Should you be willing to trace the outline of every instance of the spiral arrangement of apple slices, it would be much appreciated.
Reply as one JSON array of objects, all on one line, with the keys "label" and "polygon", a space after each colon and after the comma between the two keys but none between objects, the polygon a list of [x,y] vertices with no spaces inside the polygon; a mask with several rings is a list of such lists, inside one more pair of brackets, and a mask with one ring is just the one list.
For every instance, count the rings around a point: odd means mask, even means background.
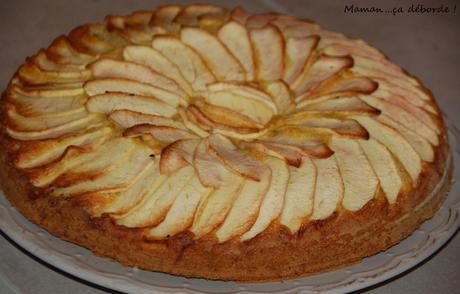
[{"label": "spiral arrangement of apple slices", "polygon": [[437,107],[419,82],[366,43],[325,30],[316,24],[280,14],[250,14],[239,8],[229,11],[213,5],[171,6],[162,6],[153,12],[138,12],[125,17],[109,16],[103,23],[80,26],[67,35],[57,38],[48,49],[40,51],[23,65],[12,80],[5,96],[6,132],[14,142],[14,164],[28,174],[32,183],[54,197],[68,197],[84,205],[93,216],[110,215],[117,224],[129,227],[143,227],[146,238],[161,239],[189,230],[198,239],[208,236],[222,242],[229,240],[250,240],[272,225],[284,226],[293,234],[310,221],[325,219],[336,211],[358,211],[382,191],[391,206],[403,192],[417,185],[425,166],[434,160],[434,147],[440,143],[441,123]]}]

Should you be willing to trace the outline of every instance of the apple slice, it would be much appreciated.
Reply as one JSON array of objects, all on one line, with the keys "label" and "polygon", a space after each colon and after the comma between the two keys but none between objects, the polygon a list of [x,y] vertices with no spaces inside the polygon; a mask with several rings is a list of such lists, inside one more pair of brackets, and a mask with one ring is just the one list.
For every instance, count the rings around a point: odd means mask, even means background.
[{"label": "apple slice", "polygon": [[219,243],[227,241],[244,233],[250,229],[255,222],[259,214],[259,211],[261,204],[269,189],[272,178],[272,172],[269,168],[263,170],[262,174],[260,176],[260,181],[258,182],[250,180],[245,180],[237,198],[231,208],[222,225],[216,230],[216,236]]},{"label": "apple slice", "polygon": [[415,132],[426,139],[435,146],[439,145],[439,140],[438,136],[434,130],[426,125],[416,118],[413,113],[410,113],[404,109],[392,103],[386,102],[385,100],[378,97],[370,96],[363,96],[362,98],[365,102],[374,107],[380,109],[382,113],[393,118],[407,128]]},{"label": "apple slice", "polygon": [[176,38],[169,36],[155,36],[152,42],[152,47],[157,50],[177,66],[185,79],[192,85],[193,90],[198,91],[205,90],[207,84],[217,81],[216,79],[199,54],[190,47],[186,45]]},{"label": "apple slice", "polygon": [[146,83],[171,92],[175,93],[180,96],[185,96],[184,92],[174,80],[162,75],[143,65],[131,62],[115,60],[113,59],[103,58],[91,64],[89,67],[92,71],[93,77],[100,78],[120,78],[134,80],[142,83]]},{"label": "apple slice", "polygon": [[78,82],[76,83],[68,83],[60,85],[56,84],[45,85],[36,87],[32,86],[28,86],[11,84],[9,93],[13,92],[21,95],[26,96],[37,98],[46,98],[65,97],[80,96],[86,93],[82,87],[83,83]]},{"label": "apple slice", "polygon": [[164,219],[165,215],[175,200],[178,195],[187,185],[194,176],[194,171],[192,166],[186,166],[172,175],[165,178],[156,188],[149,191],[138,204],[124,214],[117,217],[116,223],[128,227],[144,227],[156,225]]},{"label": "apple slice", "polygon": [[82,107],[66,116],[48,116],[44,115],[38,116],[24,116],[17,112],[15,107],[9,103],[5,105],[6,112],[6,116],[8,123],[9,127],[15,130],[22,131],[38,131],[57,127],[85,117],[88,115],[86,108]]},{"label": "apple slice", "polygon": [[169,60],[159,52],[151,47],[143,46],[126,46],[123,51],[123,56],[125,60],[138,63],[147,66],[153,70],[175,81],[187,94],[191,95],[193,92],[192,88],[189,82],[187,82],[175,64]]},{"label": "apple slice", "polygon": [[271,170],[272,174],[270,186],[261,204],[257,218],[252,227],[245,233],[241,237],[241,241],[252,239],[266,229],[281,213],[283,206],[284,199],[290,175],[288,167],[284,161],[274,157],[270,157],[265,161]]},{"label": "apple slice", "polygon": [[110,113],[109,118],[111,120],[121,127],[125,129],[135,126],[135,125],[146,124],[161,126],[166,126],[186,130],[186,127],[182,123],[169,118],[164,117],[155,115],[141,113],[128,110],[117,110]]},{"label": "apple slice", "polygon": [[[128,188],[130,184],[138,178],[151,161],[149,156],[151,152],[148,148],[138,145],[137,148],[130,152],[126,159],[118,161],[113,167],[106,170],[101,170],[97,176],[91,173],[85,173],[78,168],[74,168],[73,171],[62,179],[60,178],[54,183],[55,187],[54,186],[51,192],[53,196],[67,196],[99,191],[109,192],[122,191]],[[78,176],[78,180],[74,181],[71,179],[76,179]]]},{"label": "apple slice", "polygon": [[[129,188],[122,192],[111,196],[112,196],[109,202],[104,205],[92,207],[93,216],[99,216],[106,212],[116,219],[121,217],[134,207],[145,197],[157,189],[162,184],[165,179],[165,177],[159,174],[159,168],[158,164],[159,160],[156,160],[149,163],[145,170],[136,178],[134,182],[130,184]],[[87,196],[95,196],[91,194]]]},{"label": "apple slice", "polygon": [[199,25],[202,18],[207,16],[222,17],[226,14],[226,10],[220,6],[207,4],[191,4],[193,5],[188,5],[183,8],[174,19],[174,22],[184,26],[195,26]]},{"label": "apple slice", "polygon": [[18,77],[28,85],[40,85],[54,83],[60,84],[80,82],[84,82],[91,77],[91,72],[86,69],[79,71],[45,71],[39,68],[36,64],[30,63],[26,63],[21,66],[18,71]]},{"label": "apple slice", "polygon": [[299,98],[299,100],[308,99],[316,99],[320,98],[322,99],[335,97],[354,96],[362,94],[370,94],[374,92],[378,87],[378,83],[366,77],[353,77],[351,78],[341,78],[338,80],[333,82],[331,85],[327,84],[319,88],[311,93],[305,97]]},{"label": "apple slice", "polygon": [[353,60],[350,56],[342,57],[337,57],[325,55],[323,54],[315,61],[310,66],[306,66],[296,80],[292,83],[291,87],[296,95],[296,101],[298,102],[310,94],[323,83],[336,75],[342,71],[353,66]]},{"label": "apple slice", "polygon": [[214,73],[218,80],[229,80],[244,81],[246,77],[245,70],[236,58],[229,51],[216,37],[202,29],[188,27],[182,29],[180,35],[181,41],[193,48],[200,54],[213,73]]},{"label": "apple slice", "polygon": [[241,24],[236,21],[230,21],[221,27],[218,32],[217,35],[220,41],[227,47],[231,54],[236,57],[246,72],[246,80],[252,81],[255,77],[255,63],[251,44],[248,31],[245,26]]},{"label": "apple slice", "polygon": [[161,153],[160,164],[160,168],[161,174],[171,175],[178,170],[188,164],[193,164],[193,158],[195,150],[201,140],[195,139],[182,139],[178,140],[164,148]]},{"label": "apple slice", "polygon": [[207,198],[212,191],[212,189],[202,186],[196,174],[178,195],[162,222],[157,226],[149,230],[147,234],[147,238],[158,239],[162,239],[176,234],[183,231],[192,225],[192,224],[197,207],[202,200]]},{"label": "apple slice", "polygon": [[179,13],[182,9],[183,7],[180,5],[165,5],[157,8],[153,13],[149,25],[154,26],[166,27],[172,23],[174,19]]},{"label": "apple slice", "polygon": [[392,153],[402,164],[405,169],[409,174],[415,186],[422,169],[421,158],[407,141],[396,131],[390,127],[379,122],[372,118],[361,116],[354,117],[362,126],[366,128],[372,138],[374,138],[388,148]]},{"label": "apple slice", "polygon": [[370,162],[379,180],[381,188],[384,192],[389,203],[394,205],[402,187],[402,180],[397,166],[391,154],[387,148],[373,138],[359,141],[360,144],[363,150]]},{"label": "apple slice", "polygon": [[253,141],[254,142],[240,141],[238,146],[252,150],[256,150],[256,151],[264,153],[271,156],[276,157],[285,161],[290,165],[297,167],[301,165],[302,161],[303,153],[297,148],[287,145],[267,142]]},{"label": "apple slice", "polygon": [[371,58],[378,60],[382,60],[386,59],[385,55],[376,49],[370,46],[362,40],[355,40],[347,38],[336,38],[338,37],[325,36],[321,41],[318,47],[328,54],[338,56],[354,55]]},{"label": "apple slice", "polygon": [[196,136],[186,130],[180,129],[174,127],[145,124],[140,124],[127,129],[123,132],[123,136],[128,137],[136,137],[144,135],[151,135],[155,140],[160,142],[164,144],[169,144],[182,139],[190,139],[197,138]]},{"label": "apple slice", "polygon": [[78,51],[82,52],[86,54],[94,55],[98,55],[106,53],[112,50],[116,47],[120,47],[126,44],[128,41],[122,37],[116,34],[108,32],[105,24],[101,23],[97,23],[95,24],[87,24],[79,26],[71,31],[68,35],[68,38],[73,48]]},{"label": "apple slice", "polygon": [[43,49],[41,49],[37,54],[30,58],[31,61],[38,66],[41,70],[45,71],[68,72],[80,72],[84,70],[85,69],[85,65],[81,64],[68,64],[56,63],[52,60],[50,60]]},{"label": "apple slice", "polygon": [[290,175],[286,191],[283,207],[280,218],[280,224],[288,228],[291,234],[295,234],[300,228],[302,224],[311,214],[313,210],[313,203],[316,181],[317,173],[316,168],[311,159],[304,157],[301,165],[299,168],[291,167],[289,169]]},{"label": "apple slice", "polygon": [[128,110],[148,114],[169,117],[174,116],[177,112],[175,108],[160,100],[150,96],[133,95],[122,93],[107,93],[91,96],[86,103],[86,107],[90,112],[103,113],[108,114],[117,110]]},{"label": "apple slice", "polygon": [[344,193],[342,205],[346,210],[353,211],[358,211],[372,199],[374,198],[379,186],[379,181],[368,159],[359,144],[359,140],[355,140],[333,136],[329,145],[334,150],[339,168],[344,184]]},{"label": "apple slice", "polygon": [[310,217],[311,220],[320,220],[325,219],[334,213],[343,198],[344,192],[344,186],[337,162],[334,155],[324,159],[315,159],[313,162],[317,169],[316,185],[315,188],[313,204],[313,211]]},{"label": "apple slice", "polygon": [[277,113],[284,114],[293,111],[295,108],[295,104],[293,95],[289,87],[285,82],[281,80],[271,81],[263,84],[262,86],[265,91],[270,95],[277,108]]},{"label": "apple slice", "polygon": [[250,29],[250,38],[253,46],[255,57],[255,62],[256,76],[258,80],[264,80],[269,81],[281,79],[283,77],[284,67],[283,56],[284,58],[284,40],[282,35],[276,27],[268,24],[266,27],[258,29]]},{"label": "apple slice", "polygon": [[[338,97],[340,98],[330,99],[314,103],[301,103],[297,104],[297,108],[302,111],[306,111],[320,113],[330,112],[333,113],[337,113],[339,112],[344,115],[353,114],[376,115],[380,114],[381,112],[379,109],[368,104],[367,101],[364,101],[357,97]],[[365,97],[364,95],[359,97]]]},{"label": "apple slice", "polygon": [[227,108],[234,111],[244,115],[248,117],[253,120],[259,124],[264,125],[270,121],[275,114],[273,106],[276,110],[276,106],[272,103],[273,107],[269,107],[268,108],[267,104],[255,99],[225,91],[220,91],[216,92],[208,92],[204,97],[207,102],[213,105]]},{"label": "apple slice", "polygon": [[80,133],[56,139],[51,139],[40,141],[30,142],[20,148],[18,153],[14,159],[15,166],[22,169],[32,168],[49,163],[63,155],[70,146],[84,148],[88,148],[98,146],[112,135],[112,130],[108,127],[101,127],[103,128],[92,129],[85,133]]},{"label": "apple slice", "polygon": [[283,75],[283,79],[286,83],[291,84],[295,81],[302,72],[304,68],[308,67],[308,63],[314,55],[314,50],[315,50],[320,38],[316,35],[313,36],[297,38],[287,38],[286,43],[286,52],[284,57],[285,61],[285,69]]},{"label": "apple slice", "polygon": [[17,140],[23,141],[36,140],[40,140],[57,138],[66,134],[69,134],[89,129],[95,127],[102,126],[104,123],[101,116],[97,114],[88,114],[80,118],[63,124],[48,128],[39,130],[32,130],[28,131],[18,130],[12,128],[8,126],[6,128],[6,133],[11,137]]},{"label": "apple slice", "polygon": [[86,100],[86,96],[66,97],[37,97],[25,96],[12,92],[7,93],[6,101],[14,105],[15,109],[20,115],[28,117],[37,117],[39,116],[49,118],[64,117],[73,115],[76,113],[81,113],[82,109]]},{"label": "apple slice", "polygon": [[188,129],[197,135],[202,138],[204,138],[208,136],[211,129],[211,127],[199,121],[195,114],[190,111],[192,106],[187,107],[187,111],[181,107],[178,108],[178,112],[182,120],[182,121],[187,128]]},{"label": "apple slice", "polygon": [[246,152],[235,147],[231,141],[225,137],[219,134],[211,134],[208,138],[210,148],[209,152],[218,158],[231,170],[246,178],[257,181],[261,180],[260,176],[265,172],[266,166],[259,161],[254,159],[248,154]]},{"label": "apple slice", "polygon": [[91,55],[80,52],[74,49],[72,45],[70,44],[69,39],[65,36],[61,36],[56,38],[46,50],[46,54],[49,59],[56,63],[61,64],[66,64],[85,65],[93,61],[96,57]]},{"label": "apple slice", "polygon": [[426,139],[402,125],[389,117],[385,115],[380,115],[378,118],[379,121],[391,127],[401,134],[409,143],[419,155],[421,159],[427,162],[433,162],[434,158],[434,152],[433,147]]}]

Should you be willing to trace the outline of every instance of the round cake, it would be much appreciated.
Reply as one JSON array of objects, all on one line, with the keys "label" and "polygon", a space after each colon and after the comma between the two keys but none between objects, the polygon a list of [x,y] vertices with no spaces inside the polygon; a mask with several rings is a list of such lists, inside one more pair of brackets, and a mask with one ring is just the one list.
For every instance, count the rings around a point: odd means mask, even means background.
[{"label": "round cake", "polygon": [[241,281],[281,280],[332,270],[360,261],[365,257],[385,250],[408,236],[425,220],[433,216],[447,191],[437,188],[447,176],[448,147],[446,130],[440,111],[431,94],[419,81],[365,42],[323,29],[316,23],[276,13],[251,14],[240,8],[229,10],[213,5],[195,4],[186,6],[170,5],[125,16],[109,16],[101,23],[83,25],[54,40],[50,46],[27,59],[12,78],[0,102],[0,174],[2,189],[12,204],[26,217],[58,237],[88,248],[96,255],[112,258],[128,266],[189,277]]}]

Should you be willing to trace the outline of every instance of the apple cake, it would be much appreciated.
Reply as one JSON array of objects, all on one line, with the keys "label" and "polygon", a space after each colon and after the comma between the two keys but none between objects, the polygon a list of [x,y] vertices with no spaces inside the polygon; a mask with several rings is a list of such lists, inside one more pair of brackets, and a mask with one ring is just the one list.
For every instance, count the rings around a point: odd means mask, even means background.
[{"label": "apple cake", "polygon": [[423,221],[433,216],[447,191],[434,191],[447,176],[448,142],[441,113],[430,92],[419,81],[365,42],[323,29],[316,23],[276,13],[252,14],[241,8],[229,10],[213,5],[195,4],[186,6],[169,5],[124,16],[109,16],[101,23],[83,25],[55,39],[47,49],[42,49],[22,64],[10,81],[0,103],[1,183],[7,198],[26,217],[55,235],[90,249],[94,254],[114,259],[125,265],[188,277],[241,281],[279,280],[328,271],[354,263],[388,248],[410,235]]}]

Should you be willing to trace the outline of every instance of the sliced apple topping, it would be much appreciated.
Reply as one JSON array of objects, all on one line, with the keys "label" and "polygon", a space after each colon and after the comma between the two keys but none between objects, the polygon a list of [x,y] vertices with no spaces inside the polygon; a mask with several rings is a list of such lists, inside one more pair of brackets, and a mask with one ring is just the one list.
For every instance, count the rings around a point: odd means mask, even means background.
[{"label": "sliced apple topping", "polygon": [[94,77],[99,78],[121,78],[139,81],[140,82],[149,84],[177,94],[181,96],[185,96],[184,92],[174,80],[160,74],[145,66],[135,63],[105,58],[97,61],[90,65],[90,70],[91,68]]},{"label": "sliced apple topping", "polygon": [[257,141],[248,142],[246,141],[240,141],[239,144],[242,148],[246,148],[252,150],[256,150],[265,154],[285,160],[288,164],[296,167],[300,166],[302,162],[303,152],[297,148],[287,145],[269,142]]},{"label": "sliced apple topping", "polygon": [[56,139],[51,139],[39,141],[29,142],[21,147],[20,151],[14,161],[15,165],[19,168],[25,169],[26,168],[33,168],[50,162],[57,159],[71,146],[85,148],[95,147],[109,138],[112,134],[111,128],[103,127],[102,128],[92,129],[85,133],[80,133]]},{"label": "sliced apple topping", "polygon": [[196,148],[201,141],[197,139],[182,139],[176,141],[168,146],[162,150],[160,160],[160,168],[161,174],[170,175],[188,164],[193,164],[193,159],[194,153]]},{"label": "sliced apple topping", "polygon": [[213,134],[208,138],[210,147],[209,151],[218,158],[229,168],[243,177],[258,181],[260,181],[260,176],[266,171],[264,171],[267,167],[257,160],[252,158],[250,155],[243,151],[238,149],[230,140],[223,136],[219,134]]},{"label": "sliced apple topping", "polygon": [[213,17],[211,16],[218,17],[222,17],[226,14],[226,10],[219,6],[207,4],[193,4],[184,7],[178,14],[174,19],[174,23],[175,22],[181,25],[188,26],[195,26],[199,25],[201,19],[206,18]]},{"label": "sliced apple topping", "polygon": [[391,204],[395,203],[403,183],[397,166],[389,150],[376,140],[372,138],[368,140],[360,140],[359,142],[363,150],[370,162],[379,180],[381,188],[384,192],[389,203]]},{"label": "sliced apple topping", "polygon": [[155,189],[151,189],[135,206],[124,214],[116,217],[116,223],[128,227],[144,227],[156,225],[162,221],[178,195],[187,185],[194,176],[194,170],[192,166],[186,166],[172,175],[167,177],[160,183],[154,183]]},{"label": "sliced apple topping", "polygon": [[311,159],[304,157],[301,166],[297,168],[293,166],[289,168],[290,175],[285,196],[283,209],[280,218],[280,224],[288,228],[291,233],[294,234],[301,228],[301,226],[311,214],[313,209],[313,203],[317,174],[317,170]]},{"label": "sliced apple topping", "polygon": [[68,38],[64,36],[59,36],[61,37],[56,38],[46,50],[46,54],[49,59],[56,63],[61,64],[66,64],[85,65],[93,61],[96,57],[91,55],[80,52],[74,49],[70,43]]},{"label": "sliced apple topping", "polygon": [[207,198],[212,191],[212,189],[203,186],[196,175],[195,175],[178,195],[162,222],[157,226],[149,230],[147,234],[147,238],[160,239],[174,235],[180,232],[184,231],[192,225],[196,210],[200,202]]},{"label": "sliced apple topping", "polygon": [[195,28],[182,28],[180,35],[181,41],[193,48],[200,54],[207,64],[218,80],[232,80],[241,81],[245,80],[246,74],[241,64],[217,38],[211,34],[203,30]]},{"label": "sliced apple topping", "polygon": [[42,48],[37,54],[32,57],[31,58],[32,61],[41,69],[45,71],[55,71],[70,72],[83,71],[85,67],[85,65],[81,64],[61,64],[57,63],[52,60],[49,59],[45,51]]},{"label": "sliced apple topping", "polygon": [[276,27],[268,24],[266,27],[250,30],[250,36],[254,51],[255,59],[256,79],[269,81],[281,79],[283,76],[285,66],[283,61],[284,53],[284,40],[282,35]]},{"label": "sliced apple topping", "polygon": [[317,174],[313,205],[313,211],[310,217],[311,220],[318,220],[325,219],[334,213],[341,202],[343,198],[344,188],[342,177],[335,156],[323,159],[314,159],[313,162],[317,169]]},{"label": "sliced apple topping", "polygon": [[[113,195],[108,196],[109,200],[102,204],[97,203],[91,207],[93,215],[97,216],[108,212],[113,218],[117,219],[127,213],[145,197],[152,191],[156,190],[161,183],[165,180],[164,176],[160,175],[159,171],[158,160],[152,160],[144,170],[133,181],[126,190],[118,193],[113,193]],[[87,193],[85,197],[96,197],[95,193]]]},{"label": "sliced apple topping", "polygon": [[192,93],[192,89],[190,83],[185,80],[180,71],[175,64],[168,59],[159,52],[151,47],[147,46],[126,46],[123,51],[123,56],[125,60],[138,63],[149,67],[153,70],[175,81],[184,91],[190,95]]},{"label": "sliced apple topping", "polygon": [[186,130],[186,127],[182,123],[172,119],[161,116],[154,115],[138,112],[127,110],[116,110],[110,113],[109,118],[111,120],[121,127],[127,129],[136,125],[145,124],[160,126],[166,126]]},{"label": "sliced apple topping", "polygon": [[342,115],[353,114],[376,115],[380,114],[382,112],[377,108],[372,106],[357,97],[339,97],[334,99],[330,99],[320,102],[304,103],[306,104],[301,103],[296,106],[301,111],[306,111],[320,113],[341,113]]},{"label": "sliced apple topping", "polygon": [[[330,147],[334,150],[344,185],[344,195],[342,205],[346,210],[353,211],[357,211],[375,197],[379,186],[379,181],[369,161],[358,142],[360,140],[353,140],[345,138],[333,137],[330,143]],[[358,166],[360,172],[356,172]]]},{"label": "sliced apple topping", "polygon": [[439,140],[438,136],[434,130],[423,123],[415,117],[415,114],[409,112],[402,108],[397,105],[388,102],[383,99],[377,97],[371,96],[366,96],[362,98],[365,102],[374,107],[380,109],[382,113],[391,117],[406,127],[410,129],[426,139],[435,146],[439,145]]},{"label": "sliced apple topping", "polygon": [[10,88],[12,92],[25,96],[40,98],[68,97],[82,96],[85,92],[82,88],[83,83],[78,82],[76,83],[68,83],[60,85],[58,84],[51,84],[39,86],[27,86],[21,85],[21,86],[13,84]]},{"label": "sliced apple topping", "polygon": [[421,158],[420,157],[409,143],[396,131],[392,128],[379,122],[372,118],[361,116],[354,117],[362,126],[366,128],[370,135],[389,149],[392,153],[402,164],[405,169],[409,174],[412,180],[414,185],[416,184],[422,168]]},{"label": "sliced apple topping", "polygon": [[152,42],[152,47],[157,50],[178,67],[183,76],[192,86],[195,91],[205,90],[207,84],[217,81],[215,77],[201,57],[195,50],[183,43],[178,38],[167,36],[156,36]]},{"label": "sliced apple topping", "polygon": [[269,168],[263,170],[262,174],[260,174],[260,181],[245,180],[237,197],[223,223],[216,231],[216,236],[219,242],[224,242],[240,235],[249,230],[256,220],[259,212],[260,206],[264,197],[269,189],[272,178],[272,172]]},{"label": "sliced apple topping", "polygon": [[238,60],[243,67],[246,72],[246,80],[250,81],[255,79],[255,66],[254,55],[248,31],[245,26],[235,21],[230,21],[221,27],[218,32],[217,35],[219,39]]},{"label": "sliced apple topping", "polygon": [[189,139],[198,138],[196,136],[186,130],[168,126],[164,126],[147,124],[139,124],[141,125],[136,125],[125,130],[122,134],[126,137],[136,137],[144,135],[148,135],[152,136],[155,140],[164,144],[169,144],[182,139]]},{"label": "sliced apple topping", "polygon": [[362,94],[370,94],[374,92],[378,87],[378,83],[366,77],[354,77],[350,78],[342,78],[337,81],[333,81],[330,86],[327,84],[321,87],[314,91],[309,96],[301,99],[323,99],[327,98],[332,97],[356,96]]},{"label": "sliced apple topping", "polygon": [[117,110],[128,110],[138,112],[142,112],[148,114],[170,117],[176,114],[177,112],[175,108],[160,100],[150,96],[133,95],[122,93],[108,93],[92,96],[90,97],[86,103],[86,107],[90,112],[103,113],[108,114]]},{"label": "sliced apple topping", "polygon": [[100,191],[111,192],[123,190],[129,187],[129,184],[137,178],[152,160],[149,156],[152,152],[146,147],[139,144],[130,152],[122,152],[129,155],[115,163],[113,167],[106,170],[100,170],[96,177],[86,166],[84,169],[74,168],[71,173],[61,179],[62,176],[54,183],[55,187],[53,187],[51,193],[56,196],[64,196],[77,195],[90,192]]},{"label": "sliced apple topping", "polygon": [[179,13],[182,9],[183,7],[180,5],[165,5],[157,8],[153,13],[149,24],[152,26],[167,27],[172,23],[174,19]]},{"label": "sliced apple topping", "polygon": [[181,96],[167,90],[150,85],[131,80],[119,78],[100,78],[88,81],[84,86],[86,93],[91,96],[102,94],[109,92],[123,93],[127,93],[142,96],[151,96],[156,98],[172,106],[177,107],[181,100]]},{"label": "sliced apple topping", "polygon": [[45,71],[39,68],[36,64],[30,63],[26,63],[19,68],[18,73],[19,78],[27,84],[30,85],[38,85],[54,83],[61,84],[66,83],[79,82],[83,82],[91,77],[91,72],[86,69],[79,71]]},{"label": "sliced apple topping", "polygon": [[353,65],[353,59],[350,57],[337,57],[322,55],[310,66],[306,66],[296,80],[292,84],[291,86],[296,96],[296,101],[298,102],[309,93],[310,93],[320,86],[323,83],[337,74]]},{"label": "sliced apple topping", "polygon": [[276,106],[278,114],[283,114],[291,112],[295,109],[295,103],[293,95],[288,85],[282,80],[276,81],[271,81],[264,83],[261,85],[265,92],[271,96],[272,100]]},{"label": "sliced apple topping", "polygon": [[13,129],[9,127],[5,128],[8,135],[17,140],[25,141],[32,140],[41,140],[48,139],[57,138],[66,134],[72,133],[89,129],[93,127],[97,127],[102,125],[105,123],[101,116],[97,114],[89,114],[82,117],[72,121],[63,124],[50,127],[45,129],[25,131]]},{"label": "sliced apple topping", "polygon": [[315,36],[304,37],[300,38],[287,38],[286,43],[285,66],[285,70],[283,74],[283,80],[290,84],[294,82],[302,72],[304,68],[308,67],[307,63],[311,60],[314,55],[314,51],[319,41],[319,37],[315,35]]},{"label": "sliced apple topping", "polygon": [[251,228],[241,236],[241,240],[243,241],[251,239],[265,230],[274,220],[278,218],[281,213],[290,176],[288,167],[284,161],[274,157],[270,157],[265,161],[272,173],[270,184],[270,186],[264,198],[260,207],[257,219]]}]

